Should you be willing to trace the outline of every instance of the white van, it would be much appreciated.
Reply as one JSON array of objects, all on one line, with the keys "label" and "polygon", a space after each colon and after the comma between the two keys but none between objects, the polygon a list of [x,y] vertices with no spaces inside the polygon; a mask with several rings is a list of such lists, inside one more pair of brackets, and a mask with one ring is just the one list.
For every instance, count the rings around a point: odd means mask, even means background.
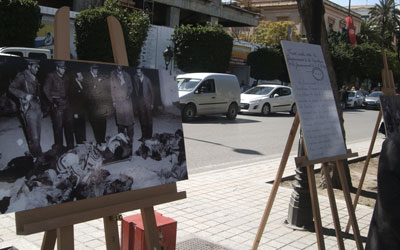
[{"label": "white van", "polygon": [[51,59],[51,51],[48,49],[33,48],[21,47],[1,47],[0,49],[0,53],[9,54],[27,58],[42,59]]},{"label": "white van", "polygon": [[236,75],[216,73],[190,73],[177,76],[179,94],[180,104],[182,112],[182,117],[184,121],[189,121],[198,115],[221,114],[225,114],[227,118],[232,120],[235,119],[239,110],[240,96],[240,86]]}]

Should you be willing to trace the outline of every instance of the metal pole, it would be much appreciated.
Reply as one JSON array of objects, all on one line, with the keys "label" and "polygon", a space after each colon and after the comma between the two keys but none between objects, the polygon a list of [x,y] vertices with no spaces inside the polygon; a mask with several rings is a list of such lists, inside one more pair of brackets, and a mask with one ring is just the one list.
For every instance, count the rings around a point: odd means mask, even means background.
[{"label": "metal pole", "polygon": [[349,0],[349,4],[348,13],[349,18],[351,15],[351,8],[350,10],[351,4],[351,0]]}]

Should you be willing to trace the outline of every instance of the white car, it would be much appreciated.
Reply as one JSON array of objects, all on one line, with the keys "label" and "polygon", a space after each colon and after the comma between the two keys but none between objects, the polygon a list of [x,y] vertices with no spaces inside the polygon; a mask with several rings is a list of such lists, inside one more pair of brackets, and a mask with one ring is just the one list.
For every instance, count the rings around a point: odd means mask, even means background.
[{"label": "white car", "polygon": [[348,91],[347,94],[348,98],[346,103],[346,107],[356,108],[362,106],[365,99],[365,98],[364,94],[360,91]]},{"label": "white car", "polygon": [[288,112],[293,115],[296,114],[297,110],[293,93],[292,89],[290,87],[279,85],[259,85],[252,88],[241,94],[240,108],[240,112],[245,113],[260,113],[263,115],[267,115],[271,113],[278,112]]},{"label": "white car", "polygon": [[179,99],[182,112],[182,117],[184,121],[190,121],[199,115],[204,115],[225,114],[229,120],[235,120],[239,110],[240,92],[240,87],[236,75],[216,73],[190,73],[177,76],[179,95]]}]

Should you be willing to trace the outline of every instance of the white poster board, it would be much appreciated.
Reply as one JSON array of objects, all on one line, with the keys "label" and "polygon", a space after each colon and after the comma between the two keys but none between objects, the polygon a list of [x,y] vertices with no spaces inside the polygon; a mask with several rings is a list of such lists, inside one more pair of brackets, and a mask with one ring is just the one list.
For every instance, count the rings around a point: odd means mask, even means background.
[{"label": "white poster board", "polygon": [[292,86],[295,94],[297,109],[298,110],[309,160],[313,160],[318,159],[346,154],[346,150],[333,94],[323,54],[320,46],[316,45],[286,41],[282,41],[282,46]]}]

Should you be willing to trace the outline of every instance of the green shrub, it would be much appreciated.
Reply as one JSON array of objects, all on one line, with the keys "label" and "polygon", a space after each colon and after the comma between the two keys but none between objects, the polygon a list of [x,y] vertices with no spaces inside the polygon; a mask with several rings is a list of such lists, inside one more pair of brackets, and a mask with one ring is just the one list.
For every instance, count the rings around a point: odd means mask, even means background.
[{"label": "green shrub", "polygon": [[107,1],[106,2],[104,7],[92,9],[88,9],[80,12],[77,16],[75,21],[76,37],[76,47],[79,60],[90,60],[106,62],[114,62],[111,44],[107,22],[107,17],[112,15],[118,19],[121,25],[124,35],[129,64],[131,66],[137,66],[139,63],[139,59],[142,47],[146,39],[148,30],[150,26],[150,22],[148,17],[143,11],[137,10],[128,10],[120,6],[115,0]]},{"label": "green shrub", "polygon": [[218,72],[222,73],[227,71],[232,52],[233,42],[233,38],[225,31],[221,25],[216,24],[214,25],[208,23],[203,26],[181,25],[180,27],[176,27],[172,38],[174,43],[175,60],[176,60],[178,68],[185,72]]},{"label": "green shrub", "polygon": [[279,79],[283,70],[282,67],[282,63],[283,55],[281,50],[277,48],[271,47],[262,47],[250,53],[247,58],[248,64],[251,67],[250,76],[256,79],[269,80]]},{"label": "green shrub", "polygon": [[33,47],[35,38],[38,31],[41,25],[41,19],[40,8],[36,1],[30,0],[0,0],[0,47],[5,46],[10,46]]}]

